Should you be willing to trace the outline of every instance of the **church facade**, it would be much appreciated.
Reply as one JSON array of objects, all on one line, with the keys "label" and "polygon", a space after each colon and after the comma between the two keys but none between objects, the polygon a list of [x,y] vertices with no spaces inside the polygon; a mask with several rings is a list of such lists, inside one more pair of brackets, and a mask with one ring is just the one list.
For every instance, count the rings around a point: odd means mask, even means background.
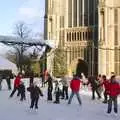
[{"label": "church facade", "polygon": [[110,75],[112,71],[113,72],[117,75],[120,75],[120,35],[119,37],[120,31],[120,1],[118,0],[101,0],[99,4],[99,48],[100,48],[98,53],[99,65],[98,63],[99,73]]},{"label": "church facade", "polygon": [[[120,64],[118,62],[120,59],[118,61],[119,51],[119,44],[118,46],[119,40],[119,36],[118,38],[119,30],[119,4],[120,4],[119,0],[64,0],[46,0],[45,3],[45,11],[44,24],[45,28],[44,35],[45,39],[54,42],[55,46],[60,48],[65,52],[68,74],[70,75],[74,72],[76,72],[76,69],[79,65],[79,71],[87,76],[88,75],[93,75],[101,73],[101,74],[105,74],[109,75],[112,72],[116,72],[114,73],[119,74],[119,70],[118,69]],[[52,55],[48,55],[47,61],[48,63],[48,71],[52,72],[54,68],[53,67],[52,60],[54,56],[54,54],[50,53]],[[109,23],[108,20],[108,16],[109,18]],[[116,54],[117,58],[115,56]]]}]

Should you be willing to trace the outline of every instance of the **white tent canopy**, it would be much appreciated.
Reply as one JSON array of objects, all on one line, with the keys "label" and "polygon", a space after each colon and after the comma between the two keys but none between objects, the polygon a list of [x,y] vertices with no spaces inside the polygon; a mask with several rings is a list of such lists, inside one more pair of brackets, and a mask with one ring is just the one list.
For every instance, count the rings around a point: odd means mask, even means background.
[{"label": "white tent canopy", "polygon": [[17,74],[17,68],[15,64],[5,58],[4,58],[0,56],[0,70],[13,70],[11,71],[15,74]]}]

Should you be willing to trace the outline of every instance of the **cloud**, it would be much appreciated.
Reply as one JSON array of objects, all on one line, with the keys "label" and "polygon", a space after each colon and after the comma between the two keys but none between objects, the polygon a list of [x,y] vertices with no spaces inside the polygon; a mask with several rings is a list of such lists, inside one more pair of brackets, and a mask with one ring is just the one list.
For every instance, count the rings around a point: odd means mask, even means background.
[{"label": "cloud", "polygon": [[30,19],[36,18],[37,17],[41,17],[39,11],[39,10],[32,8],[23,8],[25,7],[19,9],[20,16],[26,17]]},{"label": "cloud", "polygon": [[37,30],[34,31],[38,31],[38,28],[39,30],[41,26],[43,30],[44,16],[44,8],[45,0],[24,0],[23,4],[18,8],[17,22],[18,21],[23,21],[27,23],[28,24],[29,24]]},{"label": "cloud", "polygon": [[44,17],[44,1],[46,0],[26,0],[23,4],[18,10],[18,13],[20,16],[21,17],[24,19],[24,18],[27,19],[31,19],[40,18]]}]

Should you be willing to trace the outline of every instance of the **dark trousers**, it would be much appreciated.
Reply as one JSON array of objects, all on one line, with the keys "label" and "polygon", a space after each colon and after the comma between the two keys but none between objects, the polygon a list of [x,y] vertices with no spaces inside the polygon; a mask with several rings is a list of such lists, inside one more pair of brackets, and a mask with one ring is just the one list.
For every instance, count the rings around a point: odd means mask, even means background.
[{"label": "dark trousers", "polygon": [[108,95],[106,89],[104,92],[104,101],[108,102],[106,101],[108,101]]},{"label": "dark trousers", "polygon": [[35,105],[35,109],[38,109],[38,102],[39,98],[37,97],[38,98],[33,98],[31,99],[31,103],[30,108],[33,108]]},{"label": "dark trousers", "polygon": [[8,87],[9,90],[11,90],[11,80],[7,78],[6,80]]},{"label": "dark trousers", "polygon": [[65,99],[68,99],[68,87],[64,86],[63,85],[62,96],[63,100],[65,96]]},{"label": "dark trousers", "polygon": [[10,97],[14,97],[13,96],[17,89],[18,91],[17,96],[21,95],[20,94],[19,88],[18,87],[14,87],[14,88],[11,94],[10,93]]},{"label": "dark trousers", "polygon": [[21,101],[26,100],[25,92],[21,92],[20,95],[21,93],[21,98],[20,99]]},{"label": "dark trousers", "polygon": [[48,88],[48,96],[47,100],[51,100],[52,102],[52,88]]},{"label": "dark trousers", "polygon": [[55,99],[56,98],[55,102],[53,103],[60,103],[60,92],[58,90],[56,93]]},{"label": "dark trousers", "polygon": [[45,87],[45,83],[46,82],[42,81],[42,87]]},{"label": "dark trousers", "polygon": [[112,107],[112,103],[113,101],[114,108],[114,112],[117,113],[118,111],[117,98],[118,97],[114,97],[110,96],[108,103],[108,111],[106,112],[111,113]]},{"label": "dark trousers", "polygon": [[20,96],[21,95],[21,91],[20,87],[17,88],[18,90],[17,96]]},{"label": "dark trousers", "polygon": [[94,101],[95,97],[95,91],[97,94],[99,99],[100,98],[101,98],[100,94],[97,88],[93,88],[92,91],[92,98]]},{"label": "dark trousers", "polygon": [[42,82],[41,80],[42,84],[42,87],[45,87],[45,80],[43,76],[42,78]]}]

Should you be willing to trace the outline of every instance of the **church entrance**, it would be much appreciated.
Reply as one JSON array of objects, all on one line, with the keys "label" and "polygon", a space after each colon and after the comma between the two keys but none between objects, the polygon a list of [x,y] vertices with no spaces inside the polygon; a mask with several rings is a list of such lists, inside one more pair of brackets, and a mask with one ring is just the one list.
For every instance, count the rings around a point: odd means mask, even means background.
[{"label": "church entrance", "polygon": [[88,65],[86,61],[79,59],[78,58],[78,62],[76,68],[76,73],[79,77],[81,74],[82,72],[87,78],[88,74]]}]

